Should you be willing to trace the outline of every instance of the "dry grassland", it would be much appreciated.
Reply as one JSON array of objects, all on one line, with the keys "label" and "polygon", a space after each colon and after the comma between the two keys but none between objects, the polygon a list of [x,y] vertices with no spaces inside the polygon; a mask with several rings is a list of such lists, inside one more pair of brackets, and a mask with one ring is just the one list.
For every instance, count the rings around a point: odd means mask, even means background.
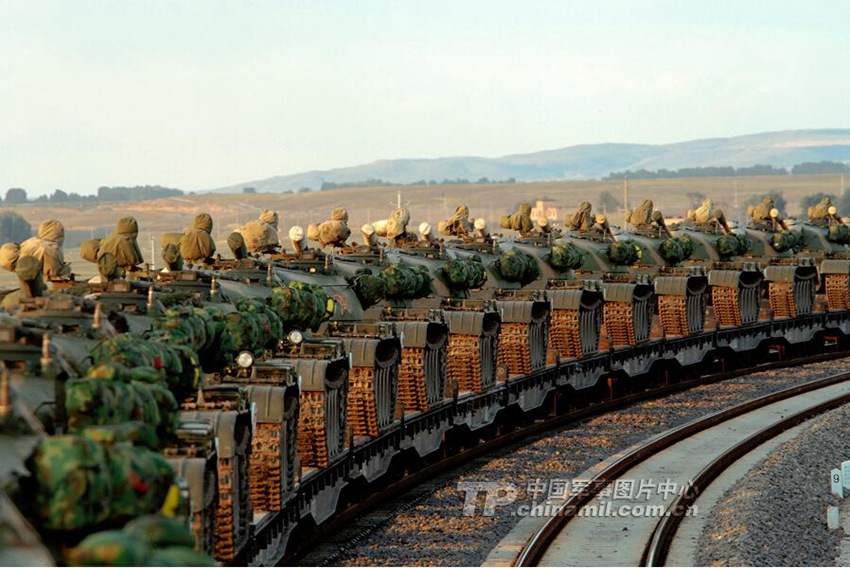
[{"label": "dry grassland", "polygon": [[[12,207],[36,228],[40,222],[53,218],[61,220],[68,231],[84,231],[96,237],[109,234],[120,217],[131,215],[138,220],[140,227],[139,242],[146,260],[151,259],[151,237],[155,237],[156,259],[160,263],[158,248],[162,233],[180,231],[191,225],[193,215],[202,212],[211,213],[215,223],[213,234],[220,252],[227,253],[226,236],[267,208],[279,211],[282,241],[289,227],[325,220],[334,207],[346,207],[353,238],[359,240],[359,228],[363,223],[384,218],[395,208],[398,190],[402,192],[402,202],[411,212],[413,227],[426,220],[434,224],[450,215],[458,204],[468,204],[472,217],[484,217],[491,227],[497,227],[499,216],[511,212],[518,202],[548,198],[557,206],[559,219],[572,212],[582,199],[594,202],[600,193],[607,190],[623,201],[623,181],[591,180],[485,185],[385,187],[340,189],[299,194],[203,194],[141,202],[79,205],[30,204]],[[629,201],[632,206],[649,197],[668,218],[680,217],[691,204],[688,193],[702,192],[714,200],[715,207],[721,207],[730,219],[741,219],[744,202],[750,197],[771,191],[782,192],[788,203],[789,214],[798,216],[801,197],[819,192],[841,195],[841,175],[830,175],[629,180]],[[94,266],[79,260],[77,249],[68,249],[65,254],[77,273],[92,274]],[[608,212],[613,225],[619,224],[622,218],[619,214]],[[0,278],[0,286],[7,281],[4,273]]]}]

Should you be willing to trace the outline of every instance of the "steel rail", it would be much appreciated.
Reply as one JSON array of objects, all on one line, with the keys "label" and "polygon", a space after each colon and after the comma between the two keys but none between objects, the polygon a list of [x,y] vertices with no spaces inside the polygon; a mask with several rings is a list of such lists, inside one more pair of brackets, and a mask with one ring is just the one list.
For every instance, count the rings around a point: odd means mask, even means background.
[{"label": "steel rail", "polygon": [[641,566],[663,566],[678,529],[685,513],[694,503],[702,492],[726,470],[737,461],[765,442],[802,423],[822,413],[850,402],[849,392],[800,411],[754,433],[720,455],[698,473],[692,481],[694,491],[676,496],[657,525],[641,559]]},{"label": "steel rail", "polygon": [[[376,509],[390,500],[435,477],[525,438],[551,431],[555,428],[624,408],[636,403],[665,396],[693,388],[759,372],[802,364],[814,363],[849,356],[850,352],[838,352],[778,361],[741,369],[719,372],[672,384],[662,386],[604,401],[543,419],[492,438],[475,446],[466,449],[406,475],[363,500],[338,512],[318,529],[312,538],[304,541],[298,551],[286,557],[287,561],[293,562],[315,551],[326,538],[337,533],[355,519]],[[799,389],[820,381],[822,386],[827,386],[823,381],[836,380],[837,375],[791,388]],[[765,396],[776,396],[790,389]],[[332,556],[324,561],[334,561]],[[590,500],[591,494],[582,504]],[[529,564],[516,563],[521,566]],[[523,558],[528,550],[524,550]]]},{"label": "steel rail", "polygon": [[[664,434],[655,437],[610,464],[590,479],[585,489],[566,500],[555,513],[527,542],[514,562],[514,566],[532,566],[537,564],[556,537],[584,506],[600,493],[610,480],[615,479],[657,453],[679,442],[717,425],[774,403],[793,398],[819,389],[850,380],[850,373],[841,373],[778,391],[714,413],[672,429]],[[837,406],[850,401],[850,392],[823,404]],[[759,438],[763,441],[769,438],[769,434],[758,432],[750,443]],[[662,535],[659,531],[659,546],[663,541],[667,532],[675,528],[671,525]],[[788,420],[801,422],[806,419],[795,414]],[[735,447],[742,446],[749,438]],[[644,553],[650,558],[648,550]],[[782,429],[791,428],[793,424]]]}]

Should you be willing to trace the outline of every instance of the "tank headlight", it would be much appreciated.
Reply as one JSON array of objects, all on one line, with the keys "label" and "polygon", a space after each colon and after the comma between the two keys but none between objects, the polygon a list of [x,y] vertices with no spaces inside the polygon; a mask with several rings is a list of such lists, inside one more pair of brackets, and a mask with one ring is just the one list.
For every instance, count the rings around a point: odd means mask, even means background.
[{"label": "tank headlight", "polygon": [[303,341],[304,337],[302,332],[298,330],[293,330],[288,334],[287,338],[290,343],[296,345],[300,345]]},{"label": "tank headlight", "polygon": [[239,353],[236,359],[237,365],[241,368],[246,369],[252,366],[254,362],[254,357],[252,353],[248,351],[243,351]]},{"label": "tank headlight", "polygon": [[830,206],[828,209],[828,213],[831,215],[835,215],[837,212],[837,208],[834,206]]},{"label": "tank headlight", "polygon": [[769,213],[772,218],[778,218],[779,216],[779,210],[776,208],[772,208]]}]

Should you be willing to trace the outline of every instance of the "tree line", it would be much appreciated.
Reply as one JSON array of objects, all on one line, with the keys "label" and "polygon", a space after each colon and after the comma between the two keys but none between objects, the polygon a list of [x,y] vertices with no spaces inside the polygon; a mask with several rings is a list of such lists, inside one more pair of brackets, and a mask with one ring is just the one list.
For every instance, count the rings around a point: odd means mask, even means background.
[{"label": "tree line", "polygon": [[0,198],[0,203],[13,204],[22,204],[30,202],[37,203],[76,203],[102,201],[120,202],[149,200],[184,195],[182,190],[158,186],[147,185],[143,186],[126,187],[120,186],[112,187],[102,186],[98,188],[96,195],[83,195],[73,192],[67,192],[61,189],[55,189],[51,195],[42,195],[34,199],[30,199],[26,190],[22,188],[10,188],[6,191],[5,199]]},{"label": "tree line", "polygon": [[850,173],[850,166],[840,162],[823,161],[819,162],[807,162],[795,165],[789,169],[763,164],[737,168],[729,166],[688,167],[675,170],[662,169],[654,170],[640,169],[635,171],[627,170],[620,172],[612,172],[602,179],[625,179],[626,177],[634,179],[655,179],[693,177],[724,177],[747,176],[788,175],[822,174],[829,173]]},{"label": "tree line", "polygon": [[471,180],[464,178],[449,179],[447,178],[440,181],[423,179],[405,184],[397,183],[374,178],[366,180],[350,182],[323,182],[320,187],[320,191],[345,188],[369,187],[410,186],[460,185],[479,184],[477,185],[494,184],[517,183],[516,178],[512,177],[505,180],[491,180],[486,177],[482,177],[477,180]]}]

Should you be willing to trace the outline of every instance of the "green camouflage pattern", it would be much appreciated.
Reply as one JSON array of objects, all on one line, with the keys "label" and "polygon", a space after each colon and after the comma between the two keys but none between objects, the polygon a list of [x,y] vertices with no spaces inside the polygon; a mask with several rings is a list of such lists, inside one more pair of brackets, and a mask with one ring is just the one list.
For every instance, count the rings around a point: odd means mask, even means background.
[{"label": "green camouflage pattern", "polygon": [[689,258],[693,252],[694,248],[693,242],[689,236],[685,236],[669,238],[663,241],[658,247],[659,254],[664,258],[667,263],[672,265],[680,263]]},{"label": "green camouflage pattern", "polygon": [[776,251],[781,253],[789,250],[793,250],[797,248],[802,244],[799,234],[791,231],[786,231],[784,230],[780,232],[774,233],[771,239],[771,245]]},{"label": "green camouflage pattern", "polygon": [[370,274],[361,274],[354,279],[353,288],[363,308],[366,309],[378,303],[386,297],[386,282],[381,277]]},{"label": "green camouflage pattern", "polygon": [[151,553],[149,546],[142,538],[120,530],[111,530],[98,532],[88,536],[76,547],[69,553],[69,563],[73,566],[144,566],[155,565],[150,563]]},{"label": "green camouflage pattern", "polygon": [[140,516],[128,522],[124,527],[124,532],[142,539],[156,547],[184,547],[193,548],[195,544],[195,537],[187,525],[177,519],[158,514]]},{"label": "green camouflage pattern", "polygon": [[728,259],[732,257],[742,255],[751,250],[753,246],[751,239],[745,234],[730,233],[730,234],[720,236],[717,241],[717,250],[722,259]]},{"label": "green camouflage pattern", "polygon": [[607,254],[610,261],[614,264],[624,266],[636,263],[640,257],[640,247],[636,242],[630,239],[614,242],[609,247]]},{"label": "green camouflage pattern", "polygon": [[283,327],[283,323],[278,315],[265,301],[254,298],[247,298],[237,301],[236,306],[239,312],[253,314],[256,318],[260,331],[260,340],[261,346],[269,349],[273,348],[277,341],[284,336]]},{"label": "green camouflage pattern", "polygon": [[505,281],[519,283],[523,285],[527,284],[540,276],[540,270],[535,260],[527,254],[518,250],[511,250],[503,252],[495,262],[495,266]]},{"label": "green camouflage pattern", "polygon": [[426,297],[433,292],[430,274],[426,268],[421,266],[411,266],[396,264],[383,269],[380,275],[386,285],[386,295],[388,299],[413,299]]},{"label": "green camouflage pattern", "polygon": [[169,547],[160,550],[154,551],[149,560],[149,566],[177,567],[186,566],[216,566],[217,564],[208,556],[202,553],[186,547]]},{"label": "green camouflage pattern", "polygon": [[121,442],[129,442],[134,445],[157,451],[161,446],[161,439],[152,425],[139,421],[124,422],[126,423],[84,427],[79,433],[85,437],[102,444],[113,444]]},{"label": "green camouflage pattern", "polygon": [[63,435],[45,438],[40,442],[33,455],[30,466],[37,488],[34,495],[36,520],[43,527],[50,530],[73,530],[93,526],[108,520],[110,512],[109,508],[112,492],[112,479],[103,446],[92,440],[80,436]]},{"label": "green camouflage pattern", "polygon": [[260,343],[260,326],[256,315],[248,312],[234,312],[227,315],[227,326],[233,338],[234,346],[237,352],[248,351],[255,353],[262,352],[262,346]]},{"label": "green camouflage pattern", "polygon": [[455,289],[462,290],[480,288],[486,280],[486,269],[480,261],[461,259],[447,261],[443,267],[443,274],[450,287]]},{"label": "green camouflage pattern", "polygon": [[146,514],[129,521],[122,530],[99,531],[84,538],[77,547],[71,549],[67,557],[69,565],[74,566],[216,566],[215,561],[210,557],[193,549],[194,537],[188,527],[180,521],[157,514]]},{"label": "green camouflage pattern", "polygon": [[174,472],[165,457],[155,452],[126,443],[119,443],[104,447],[109,468],[112,489],[109,506],[111,519],[124,521],[145,513],[154,513],[162,507],[174,478]]},{"label": "green camouflage pattern", "polygon": [[549,264],[555,268],[562,271],[567,270],[571,270],[579,268],[583,264],[584,257],[583,253],[574,245],[570,243],[565,245],[557,244],[552,246],[548,258]]},{"label": "green camouflage pattern", "polygon": [[[175,432],[178,424],[178,403],[173,393],[161,384],[136,381],[124,382],[120,379],[86,378],[66,381],[66,409],[69,431],[77,432],[87,427],[114,425],[134,421],[139,421],[152,426],[160,440],[166,440]],[[97,375],[102,367],[118,367],[116,364],[107,365],[101,364],[94,368],[92,374]]]},{"label": "green camouflage pattern", "polygon": [[326,316],[327,305],[329,297],[327,293],[320,287],[305,283],[293,282],[287,287],[278,287],[272,290],[271,305],[281,320],[286,330],[293,329],[317,329]]},{"label": "green camouflage pattern", "polygon": [[[186,393],[196,390],[201,374],[201,367],[198,355],[190,346],[185,344],[191,341],[177,329],[168,331],[156,330],[150,333],[147,339],[124,335],[100,341],[91,351],[92,360],[96,365],[100,363],[119,363],[132,372],[131,380],[148,381],[145,377],[150,374],[151,369],[162,373],[168,386],[177,397],[182,398]],[[118,371],[107,367],[98,371],[100,373],[113,373]],[[111,378],[111,376],[96,375],[100,378]]]},{"label": "green camouflage pattern", "polygon": [[850,244],[850,229],[845,225],[830,225],[827,234],[827,239],[831,242],[845,245]]}]

